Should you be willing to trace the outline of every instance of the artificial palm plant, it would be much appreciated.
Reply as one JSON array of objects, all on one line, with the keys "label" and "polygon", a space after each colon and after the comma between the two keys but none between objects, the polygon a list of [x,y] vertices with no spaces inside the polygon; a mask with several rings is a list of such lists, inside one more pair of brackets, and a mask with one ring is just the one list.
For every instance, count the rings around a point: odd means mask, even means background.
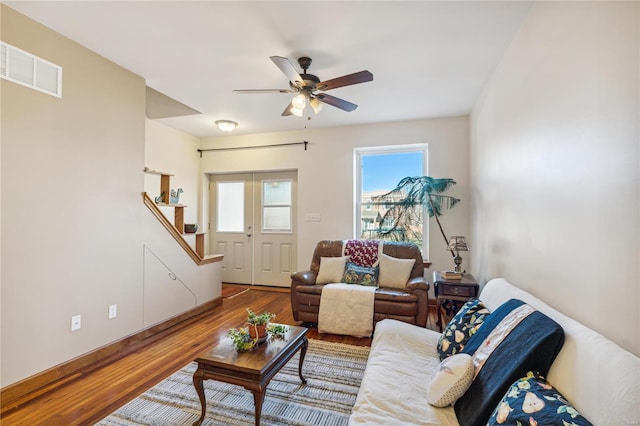
[{"label": "artificial palm plant", "polygon": [[[448,244],[448,239],[439,220],[442,211],[454,207],[460,200],[452,196],[442,194],[457,182],[450,178],[434,178],[427,176],[419,176],[417,177],[406,177],[401,180],[394,189],[384,194],[372,198],[373,204],[384,205],[387,209],[382,217],[380,228],[377,232],[384,238],[403,241],[414,240],[422,240],[422,235],[415,235],[415,223],[421,223],[425,208],[429,217],[435,217],[438,226],[446,244]],[[388,224],[384,229],[382,224]]]}]

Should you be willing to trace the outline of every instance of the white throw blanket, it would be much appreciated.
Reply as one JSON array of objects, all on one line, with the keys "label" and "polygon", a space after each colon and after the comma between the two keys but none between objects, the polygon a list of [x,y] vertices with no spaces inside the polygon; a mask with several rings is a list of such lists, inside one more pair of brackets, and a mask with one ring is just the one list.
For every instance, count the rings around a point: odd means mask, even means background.
[{"label": "white throw blanket", "polygon": [[374,302],[376,287],[339,283],[332,283],[324,286],[321,295],[318,320],[318,332],[348,335],[359,337],[370,337],[373,329]]}]

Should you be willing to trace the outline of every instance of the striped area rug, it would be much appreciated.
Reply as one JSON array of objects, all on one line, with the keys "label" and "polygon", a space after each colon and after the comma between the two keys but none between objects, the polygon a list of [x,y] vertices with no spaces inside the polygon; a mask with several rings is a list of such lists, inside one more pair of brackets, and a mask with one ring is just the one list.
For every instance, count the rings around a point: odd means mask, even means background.
[{"label": "striped area rug", "polygon": [[[318,425],[329,426],[346,425],[357,394],[366,364],[369,348],[309,339],[309,345],[303,366],[303,374],[307,381],[306,385],[302,384],[298,375],[298,353],[293,357],[269,383],[262,410],[261,425]],[[191,425],[199,418],[201,407],[192,382],[192,376],[196,368],[196,363],[191,363],[98,423],[99,426],[170,425]],[[206,417],[201,425],[254,425],[254,407],[253,394],[242,387],[206,379],[204,383],[207,403]]]}]

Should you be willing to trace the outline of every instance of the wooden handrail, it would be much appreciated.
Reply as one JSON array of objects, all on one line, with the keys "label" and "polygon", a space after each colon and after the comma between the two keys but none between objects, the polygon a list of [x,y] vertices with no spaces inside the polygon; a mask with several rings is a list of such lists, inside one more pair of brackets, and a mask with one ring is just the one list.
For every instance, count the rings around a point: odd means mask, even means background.
[{"label": "wooden handrail", "polygon": [[223,259],[223,255],[217,254],[200,257],[171,222],[166,217],[160,210],[153,200],[148,196],[146,192],[142,192],[142,195],[144,203],[165,228],[192,259],[197,265],[207,264],[222,261]]}]

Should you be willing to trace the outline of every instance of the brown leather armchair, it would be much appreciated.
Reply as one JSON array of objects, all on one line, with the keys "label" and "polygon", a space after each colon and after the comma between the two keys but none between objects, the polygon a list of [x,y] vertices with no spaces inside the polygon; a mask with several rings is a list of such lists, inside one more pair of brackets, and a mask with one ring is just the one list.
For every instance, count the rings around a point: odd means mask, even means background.
[{"label": "brown leather armchair", "polygon": [[[404,289],[378,287],[375,294],[374,311],[374,324],[382,319],[391,318],[419,326],[426,327],[428,312],[428,292],[429,286],[424,276],[424,270],[423,259],[419,249],[415,244],[404,242],[389,242],[385,241],[383,245],[383,253],[392,257],[409,259],[414,258],[415,262],[408,281]],[[293,317],[296,321],[317,324],[321,293],[324,285],[315,283],[316,277],[319,271],[321,257],[338,257],[342,255],[343,240],[325,240],[319,242],[315,249],[311,263],[310,270],[296,272],[291,275],[291,301]]]}]

